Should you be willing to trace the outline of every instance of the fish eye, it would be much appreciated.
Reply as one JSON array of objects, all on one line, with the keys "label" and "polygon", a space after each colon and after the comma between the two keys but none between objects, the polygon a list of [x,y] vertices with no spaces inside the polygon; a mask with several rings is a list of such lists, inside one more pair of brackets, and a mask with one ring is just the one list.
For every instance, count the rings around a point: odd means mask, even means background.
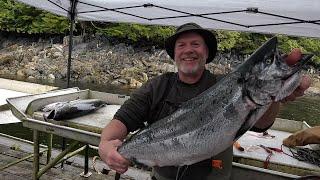
[{"label": "fish eye", "polygon": [[271,65],[273,61],[273,60],[269,58],[268,59],[267,58],[265,62],[267,65]]}]

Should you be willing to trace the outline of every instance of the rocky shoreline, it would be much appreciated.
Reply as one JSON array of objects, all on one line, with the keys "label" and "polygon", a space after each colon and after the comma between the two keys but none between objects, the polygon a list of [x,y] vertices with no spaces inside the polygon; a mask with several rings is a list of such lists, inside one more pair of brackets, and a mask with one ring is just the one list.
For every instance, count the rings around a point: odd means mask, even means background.
[{"label": "rocky shoreline", "polygon": [[[149,79],[162,73],[176,71],[176,69],[173,62],[167,54],[165,50],[152,47],[148,48],[135,48],[122,43],[118,44],[113,44],[108,40],[95,39],[85,42],[80,38],[75,37],[72,60],[71,75],[71,80],[82,83],[111,84],[117,86],[131,88],[138,88]],[[59,79],[66,80],[67,73],[68,43],[68,39],[65,37],[63,43],[54,43],[47,41],[39,41],[35,42],[25,41],[24,42],[18,41],[2,40],[0,48],[0,75],[10,75],[30,79],[43,79],[50,80]],[[207,69],[217,74],[225,74],[231,72],[233,68],[240,64],[247,57],[231,54],[218,54],[214,61],[207,65]],[[310,95],[320,94],[320,75],[314,69],[310,69],[309,73],[312,77],[314,86],[310,92]]]}]

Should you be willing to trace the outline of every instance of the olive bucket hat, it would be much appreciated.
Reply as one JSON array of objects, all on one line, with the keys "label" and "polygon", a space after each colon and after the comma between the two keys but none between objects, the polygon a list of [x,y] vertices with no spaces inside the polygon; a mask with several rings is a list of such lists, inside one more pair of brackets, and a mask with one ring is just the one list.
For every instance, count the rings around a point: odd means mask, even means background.
[{"label": "olive bucket hat", "polygon": [[209,53],[207,61],[206,59],[206,63],[207,63],[211,62],[214,58],[216,54],[217,50],[217,41],[215,36],[211,31],[204,29],[200,26],[198,24],[192,23],[186,23],[188,24],[184,24],[177,28],[175,34],[168,38],[167,39],[165,42],[165,48],[169,56],[173,59],[174,59],[174,51],[175,43],[178,37],[182,34],[186,32],[195,32],[202,36],[205,41],[205,42],[208,47]]}]

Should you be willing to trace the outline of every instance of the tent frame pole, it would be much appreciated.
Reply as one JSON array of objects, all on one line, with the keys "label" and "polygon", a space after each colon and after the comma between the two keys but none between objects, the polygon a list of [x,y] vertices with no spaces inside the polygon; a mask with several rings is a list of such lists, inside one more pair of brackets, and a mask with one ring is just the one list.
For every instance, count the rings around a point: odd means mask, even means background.
[{"label": "tent frame pole", "polygon": [[68,12],[70,22],[69,39],[69,49],[68,53],[67,70],[67,88],[71,87],[70,86],[71,70],[72,48],[73,50],[73,33],[75,21],[76,11],[75,13],[78,0],[74,0],[70,1],[71,4],[71,8]]},{"label": "tent frame pole", "polygon": [[[70,21],[69,38],[69,47],[67,65],[67,88],[69,88],[70,87],[71,71],[72,50],[73,48],[73,33],[75,20],[77,3],[78,3],[78,0],[70,0],[70,8],[68,12],[68,16]],[[62,150],[63,152],[66,148],[66,138],[63,137],[62,140],[62,145],[61,143]],[[62,161],[61,163],[61,167],[62,169],[64,165],[64,161]]]}]

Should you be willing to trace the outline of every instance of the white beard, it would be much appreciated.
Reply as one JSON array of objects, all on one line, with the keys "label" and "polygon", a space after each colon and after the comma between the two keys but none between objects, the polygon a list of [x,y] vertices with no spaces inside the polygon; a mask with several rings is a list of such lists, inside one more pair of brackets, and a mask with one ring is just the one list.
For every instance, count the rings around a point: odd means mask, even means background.
[{"label": "white beard", "polygon": [[184,74],[192,74],[190,75],[196,74],[198,73],[200,69],[202,69],[205,65],[205,63],[207,61],[202,61],[200,62],[204,62],[204,63],[199,63],[195,66],[191,68],[185,66],[180,64],[180,65],[175,62],[175,64],[178,70]]}]

